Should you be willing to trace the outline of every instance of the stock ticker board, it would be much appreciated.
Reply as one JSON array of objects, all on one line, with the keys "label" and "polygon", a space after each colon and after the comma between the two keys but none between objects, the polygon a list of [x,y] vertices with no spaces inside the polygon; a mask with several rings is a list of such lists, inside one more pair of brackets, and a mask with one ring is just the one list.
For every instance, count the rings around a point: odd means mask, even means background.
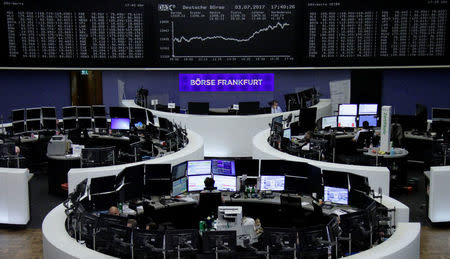
[{"label": "stock ticker board", "polygon": [[449,65],[449,30],[448,19],[449,5],[448,0],[398,0],[394,1],[320,0],[217,0],[213,1],[197,0],[139,0],[117,1],[96,0],[62,1],[1,0],[0,12],[1,18],[0,67],[45,67],[140,68],[157,68],[266,67],[331,67],[354,66],[416,66]]}]

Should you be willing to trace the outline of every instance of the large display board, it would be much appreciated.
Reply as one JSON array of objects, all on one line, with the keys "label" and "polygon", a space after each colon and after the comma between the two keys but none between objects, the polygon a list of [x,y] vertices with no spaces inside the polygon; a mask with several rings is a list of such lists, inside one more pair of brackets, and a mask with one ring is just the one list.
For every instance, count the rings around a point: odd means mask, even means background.
[{"label": "large display board", "polygon": [[399,0],[395,1],[377,0],[217,0],[134,0],[116,1],[96,0],[62,1],[0,0],[0,37],[0,67],[78,67],[155,68],[222,67],[269,67],[394,66],[449,65],[450,53],[448,14],[450,5],[448,0]]}]

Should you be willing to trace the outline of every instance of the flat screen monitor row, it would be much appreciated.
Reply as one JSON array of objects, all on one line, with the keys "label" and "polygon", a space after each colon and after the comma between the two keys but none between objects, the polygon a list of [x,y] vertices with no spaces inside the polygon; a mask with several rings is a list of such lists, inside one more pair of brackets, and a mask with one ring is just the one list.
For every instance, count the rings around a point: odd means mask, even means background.
[{"label": "flat screen monitor row", "polygon": [[[170,164],[151,164],[134,166],[125,168],[118,176],[110,176],[91,179],[90,194],[94,195],[114,191],[126,190],[122,196],[124,200],[137,199],[154,195],[170,195],[175,196],[190,192],[196,192],[204,190],[204,182],[207,177],[214,178],[215,186],[219,191],[236,192],[238,177],[245,172],[257,176],[259,160],[215,160],[188,161],[172,167],[172,173]],[[261,160],[261,170],[258,187],[260,191],[272,191],[311,195],[315,193],[317,198],[322,198],[326,201],[338,204],[348,204],[348,196],[349,190],[357,190],[367,194],[370,190],[367,178],[349,173],[324,170],[306,163],[280,160]],[[257,186],[258,177],[250,177],[253,181],[249,181]]]},{"label": "flat screen monitor row", "polygon": [[[260,102],[256,101],[254,102],[239,102],[239,109],[238,113],[242,115],[260,114],[261,112],[260,106]],[[204,115],[208,115],[210,111],[209,110],[209,103],[207,102],[188,102],[188,113],[191,114]]]},{"label": "flat screen monitor row", "polygon": [[450,121],[450,108],[432,108],[432,120],[435,121]]},{"label": "flat screen monitor row", "polygon": [[314,88],[310,88],[297,93],[293,93],[284,95],[285,99],[286,109],[286,111],[291,111],[298,110],[302,108],[308,108],[318,103],[319,101],[319,95],[318,91]]},{"label": "flat screen monitor row", "polygon": [[45,118],[52,119],[56,119],[56,108],[54,107],[37,107],[39,108],[18,109],[12,111],[12,121],[14,122],[19,121],[32,120],[36,120]]},{"label": "flat screen monitor row", "polygon": [[321,120],[321,129],[332,128],[350,128],[363,127],[363,123],[367,120],[369,127],[377,127],[378,125],[378,120],[377,115],[370,115],[348,116],[343,115],[345,116],[338,115],[340,116],[332,116],[322,117]]},{"label": "flat screen monitor row", "polygon": [[376,104],[340,104],[338,108],[338,115],[350,116],[363,115],[374,115],[378,114],[378,105]]},{"label": "flat screen monitor row", "polygon": [[[34,132],[46,129],[49,130],[57,130],[56,111],[55,107],[40,107],[38,108],[20,109],[12,111],[13,129],[13,134],[21,134],[27,132]],[[101,105],[95,105],[91,106],[71,106],[62,108],[63,122],[63,126],[64,130],[81,129],[108,129],[108,125],[106,115],[105,106]],[[110,107],[111,127],[112,130],[130,130],[130,125],[148,125],[148,123],[155,124],[155,119],[151,111],[139,108],[117,107]],[[168,121],[162,118],[159,118],[163,125],[170,126]]]},{"label": "flat screen monitor row", "polygon": [[[62,108],[62,115],[63,119],[68,118],[95,118],[99,117],[101,118],[106,117],[106,110],[105,106],[101,105],[94,105],[92,106],[71,106]],[[21,121],[33,119],[52,118],[57,118],[56,113],[56,107],[37,107],[39,108],[18,109],[12,111],[12,121]],[[141,108],[117,107],[110,107],[110,112],[109,114],[111,118],[128,118],[134,121],[141,121],[142,123],[146,123],[148,119],[151,123],[154,115],[148,116],[151,112]]]}]

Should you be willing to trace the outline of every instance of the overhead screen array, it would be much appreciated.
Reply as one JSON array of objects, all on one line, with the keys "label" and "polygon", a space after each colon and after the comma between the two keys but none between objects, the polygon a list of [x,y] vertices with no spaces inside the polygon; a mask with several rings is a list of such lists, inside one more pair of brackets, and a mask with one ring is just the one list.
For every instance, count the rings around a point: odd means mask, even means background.
[{"label": "overhead screen array", "polygon": [[80,0],[75,3],[64,1],[1,0],[0,11],[2,21],[0,31],[0,67],[77,67],[154,68],[223,67],[253,67],[370,66],[449,65],[449,31],[448,20],[449,2],[445,0],[358,1],[354,0],[218,0],[213,2],[204,0],[162,0],[94,1]]}]

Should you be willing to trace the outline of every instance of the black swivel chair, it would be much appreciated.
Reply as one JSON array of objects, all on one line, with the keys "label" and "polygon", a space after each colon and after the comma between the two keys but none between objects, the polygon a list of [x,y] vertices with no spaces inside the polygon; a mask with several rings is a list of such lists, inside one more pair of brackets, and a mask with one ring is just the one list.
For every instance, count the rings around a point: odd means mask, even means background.
[{"label": "black swivel chair", "polygon": [[391,138],[394,147],[403,147],[404,145],[403,141],[404,139],[404,133],[402,127],[402,125],[398,123],[393,123],[391,126]]},{"label": "black swivel chair", "polygon": [[303,209],[301,205],[301,199],[298,197],[294,197],[283,195],[280,196],[281,208],[281,214],[280,221],[284,227],[302,227],[305,223],[305,217]]},{"label": "black swivel chair", "polygon": [[210,216],[214,214],[215,216],[217,213],[217,208],[222,205],[222,197],[220,192],[208,191],[200,193],[199,202],[199,211],[200,215],[199,216],[200,218],[204,218]]},{"label": "black swivel chair", "polygon": [[367,131],[365,132],[359,132],[359,136],[357,140],[357,149],[359,149],[368,148],[372,142],[373,136],[374,135],[373,131]]}]

